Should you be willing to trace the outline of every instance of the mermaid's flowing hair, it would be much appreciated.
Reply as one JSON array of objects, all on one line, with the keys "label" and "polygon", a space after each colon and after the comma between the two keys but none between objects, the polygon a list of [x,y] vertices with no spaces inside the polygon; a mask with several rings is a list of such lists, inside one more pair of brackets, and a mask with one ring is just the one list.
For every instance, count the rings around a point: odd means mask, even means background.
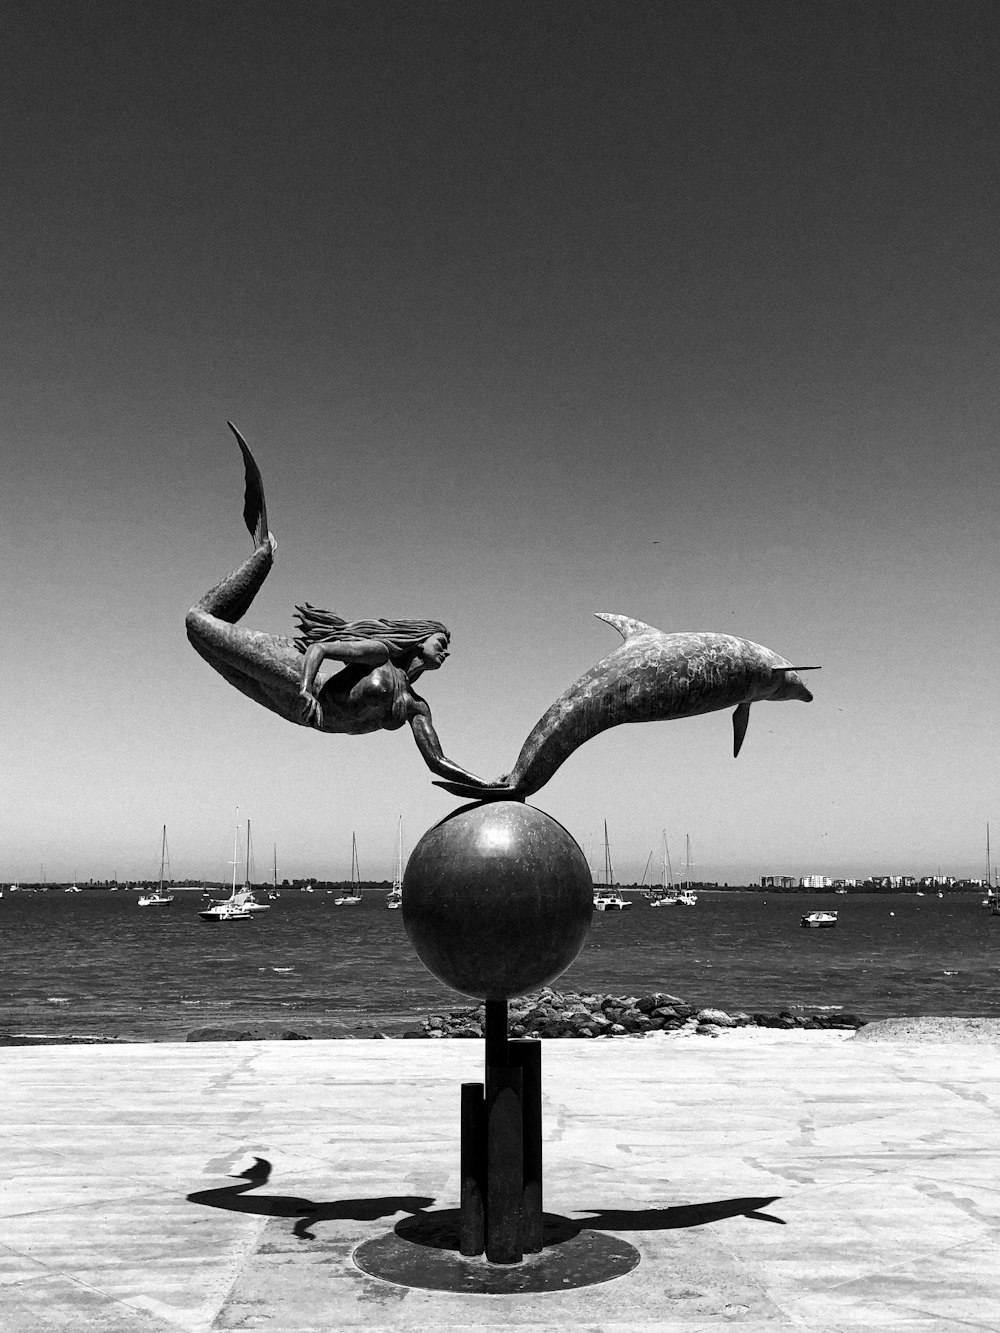
[{"label": "mermaid's flowing hair", "polygon": [[294,641],[298,650],[304,653],[311,644],[352,640],[373,640],[382,643],[389,652],[390,660],[399,665],[409,664],[420,645],[436,633],[442,633],[450,641],[450,632],[442,622],[434,620],[371,619],[349,622],[332,613],[305,603],[296,607],[299,634]]}]

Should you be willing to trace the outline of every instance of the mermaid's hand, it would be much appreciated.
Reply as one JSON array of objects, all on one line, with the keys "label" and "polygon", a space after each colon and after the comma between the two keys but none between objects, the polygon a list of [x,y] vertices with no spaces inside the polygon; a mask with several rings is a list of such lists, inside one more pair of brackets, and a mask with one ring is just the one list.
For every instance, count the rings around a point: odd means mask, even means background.
[{"label": "mermaid's hand", "polygon": [[303,690],[299,694],[298,719],[302,725],[310,726],[321,730],[324,722],[322,707],[316,698],[308,692]]}]

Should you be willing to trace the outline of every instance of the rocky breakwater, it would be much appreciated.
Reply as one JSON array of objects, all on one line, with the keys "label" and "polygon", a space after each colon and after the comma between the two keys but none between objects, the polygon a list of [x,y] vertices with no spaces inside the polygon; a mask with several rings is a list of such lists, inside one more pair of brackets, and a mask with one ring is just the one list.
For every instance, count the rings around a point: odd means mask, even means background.
[{"label": "rocky breakwater", "polygon": [[[753,1026],[780,1029],[859,1029],[866,1020],[843,1012],[804,1015],[783,1011],[776,1014],[727,1012],[717,1008],[696,1006],[666,992],[654,992],[641,996],[561,992],[549,988],[509,1001],[510,1037],[570,1038],[635,1037],[660,1031],[668,1033],[686,1031],[712,1037],[732,1028]],[[404,1037],[451,1038],[483,1038],[485,1009],[481,1004],[476,1007],[437,1012],[424,1019],[419,1028],[404,1032]]]}]

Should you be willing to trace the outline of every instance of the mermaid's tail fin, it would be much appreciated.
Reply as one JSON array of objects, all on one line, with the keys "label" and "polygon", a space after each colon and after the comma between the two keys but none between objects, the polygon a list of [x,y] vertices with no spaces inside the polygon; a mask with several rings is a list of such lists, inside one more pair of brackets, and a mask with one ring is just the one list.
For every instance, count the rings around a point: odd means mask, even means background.
[{"label": "mermaid's tail fin", "polygon": [[268,540],[268,525],[261,473],[251,452],[245,441],[233,423],[227,422],[235,436],[243,456],[245,467],[245,492],[244,519],[256,547],[261,545]]},{"label": "mermaid's tail fin", "polygon": [[481,801],[512,800],[523,801],[524,797],[516,790],[510,787],[484,784],[480,786],[473,783],[466,783],[441,780],[432,780],[434,784],[455,795],[467,800]]}]

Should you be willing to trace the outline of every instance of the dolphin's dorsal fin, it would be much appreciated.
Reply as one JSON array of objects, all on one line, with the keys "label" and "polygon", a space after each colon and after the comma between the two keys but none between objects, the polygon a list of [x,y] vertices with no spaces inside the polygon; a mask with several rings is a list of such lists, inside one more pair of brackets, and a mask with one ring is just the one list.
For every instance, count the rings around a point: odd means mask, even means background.
[{"label": "dolphin's dorsal fin", "polygon": [[744,702],[737,707],[733,714],[734,748],[734,758],[739,755],[747,729],[750,712],[750,703]]},{"label": "dolphin's dorsal fin", "polygon": [[610,624],[620,633],[624,641],[634,638],[647,633],[659,633],[655,628],[634,618],[611,613],[594,613],[596,617]]}]

